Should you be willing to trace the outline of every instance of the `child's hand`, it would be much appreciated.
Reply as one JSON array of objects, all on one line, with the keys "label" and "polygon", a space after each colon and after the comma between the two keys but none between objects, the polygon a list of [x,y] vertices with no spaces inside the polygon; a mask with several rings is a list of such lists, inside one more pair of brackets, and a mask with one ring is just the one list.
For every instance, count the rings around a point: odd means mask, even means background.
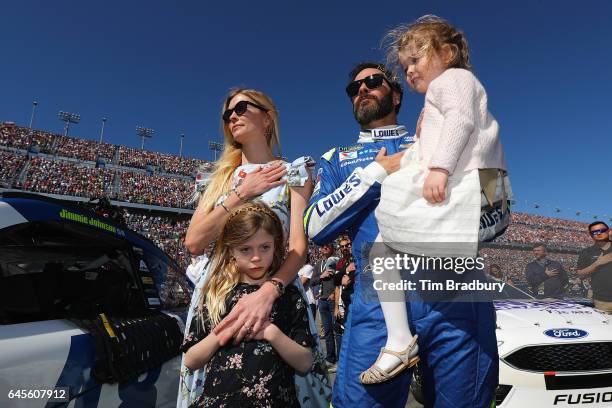
[{"label": "child's hand", "polygon": [[276,330],[278,330],[277,326],[272,323],[268,320],[266,320],[263,325],[261,329],[254,337],[254,339],[259,340],[264,340],[270,342],[275,333]]},{"label": "child's hand", "polygon": [[427,202],[434,204],[444,201],[446,197],[445,190],[448,180],[448,171],[440,168],[432,168],[430,171],[425,180],[423,190],[423,196]]}]

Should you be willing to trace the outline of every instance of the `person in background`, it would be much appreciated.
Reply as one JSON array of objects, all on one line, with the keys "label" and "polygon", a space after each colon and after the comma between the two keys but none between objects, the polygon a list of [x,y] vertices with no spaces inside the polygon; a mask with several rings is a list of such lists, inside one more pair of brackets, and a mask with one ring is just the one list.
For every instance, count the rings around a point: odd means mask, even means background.
[{"label": "person in background", "polygon": [[304,288],[306,296],[306,300],[308,304],[314,319],[316,316],[316,304],[313,291],[311,285],[314,270],[310,262],[308,257],[305,265],[298,271],[298,275]]},{"label": "person in background", "polygon": [[317,273],[320,284],[320,289],[318,301],[318,306],[325,340],[326,350],[326,361],[331,368],[336,363],[339,353],[341,337],[336,338],[334,331],[335,286],[333,277],[335,272],[335,267],[338,257],[333,256],[334,252],[334,248],[332,242],[319,247],[319,251],[321,258],[315,265],[314,269]]},{"label": "person in background", "polygon": [[591,284],[595,308],[612,313],[612,243],[610,239],[610,231],[607,224],[601,221],[597,221],[592,223],[588,226],[588,230],[594,245],[583,250],[580,254],[577,266],[577,273],[581,278],[591,277]]},{"label": "person in background", "polygon": [[544,244],[536,244],[533,249],[535,260],[526,265],[525,276],[531,291],[533,295],[539,298],[563,298],[566,294],[566,288],[569,282],[568,274],[560,263],[556,261],[547,258],[547,250]]}]

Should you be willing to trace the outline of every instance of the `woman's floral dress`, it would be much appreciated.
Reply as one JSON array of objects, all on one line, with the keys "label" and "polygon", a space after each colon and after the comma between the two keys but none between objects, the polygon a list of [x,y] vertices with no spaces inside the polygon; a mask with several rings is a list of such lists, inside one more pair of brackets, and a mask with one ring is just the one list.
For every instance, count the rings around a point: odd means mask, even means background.
[{"label": "woman's floral dress", "polygon": [[[207,374],[203,386],[203,393],[192,405],[196,407],[299,407],[294,380],[295,370],[287,364],[266,340],[251,340],[235,345],[231,343],[219,349],[207,364]],[[306,304],[299,291],[295,286],[289,285],[284,295],[277,299],[273,306],[271,316],[272,321],[285,334],[299,344],[310,348],[314,346],[314,340],[310,331]],[[197,310],[191,323],[191,328],[182,346],[182,351],[186,352],[189,348],[207,336],[212,331],[206,308]],[[227,314],[243,295],[256,291],[260,286],[240,283],[230,292],[226,305]]]}]

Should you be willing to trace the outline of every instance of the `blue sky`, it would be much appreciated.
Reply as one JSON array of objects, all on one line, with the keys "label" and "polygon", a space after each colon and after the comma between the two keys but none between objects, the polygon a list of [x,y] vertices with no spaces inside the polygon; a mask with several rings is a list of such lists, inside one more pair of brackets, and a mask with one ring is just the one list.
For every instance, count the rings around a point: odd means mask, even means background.
[{"label": "blue sky", "polygon": [[[97,140],[102,116],[107,116],[105,141],[137,147],[141,144],[134,131],[137,124],[155,129],[155,136],[145,146],[152,150],[178,154],[179,133],[185,133],[184,154],[209,160],[208,140],[220,138],[219,118],[221,101],[231,86],[246,86],[261,89],[274,98],[280,113],[283,154],[291,158],[304,154],[318,156],[332,146],[353,143],[358,132],[344,90],[351,64],[366,59],[381,60],[380,40],[389,28],[428,13],[440,15],[466,32],[476,73],[488,92],[490,112],[499,120],[518,209],[551,216],[555,206],[563,209],[559,216],[590,221],[593,214],[612,216],[612,188],[609,180],[612,167],[612,85],[611,20],[612,2],[604,0],[570,1],[420,1],[352,2],[190,1],[24,1],[4,3],[0,28],[1,69],[0,82],[0,119],[28,125],[33,98],[39,102],[34,127],[60,132],[63,127],[56,114],[62,110],[81,114],[81,122],[70,135]],[[424,97],[407,91],[399,119],[412,131]],[[576,218],[575,210],[591,213]],[[543,206],[537,210],[530,208],[536,202]]]}]

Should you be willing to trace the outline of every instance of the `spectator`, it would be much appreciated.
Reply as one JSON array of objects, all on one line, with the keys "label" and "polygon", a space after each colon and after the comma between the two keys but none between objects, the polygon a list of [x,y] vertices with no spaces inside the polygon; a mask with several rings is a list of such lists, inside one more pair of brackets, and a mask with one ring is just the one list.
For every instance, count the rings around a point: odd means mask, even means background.
[{"label": "spectator", "polygon": [[318,275],[318,280],[321,286],[318,301],[318,306],[324,333],[326,345],[326,360],[329,365],[335,364],[339,353],[341,337],[335,335],[334,330],[335,287],[333,278],[335,265],[339,258],[333,256],[333,244],[325,244],[319,248],[320,260],[315,263],[314,268],[315,274]]},{"label": "spectator", "polygon": [[567,273],[559,262],[547,259],[547,252],[546,247],[542,244],[536,244],[533,248],[533,252],[536,259],[527,265],[525,271],[525,276],[533,295],[539,298],[563,298],[566,293],[566,287],[569,281]]},{"label": "spectator", "polygon": [[580,254],[577,267],[578,267],[577,274],[582,277],[591,276],[591,282],[593,293],[593,298],[596,308],[608,312],[612,312],[612,244],[610,240],[610,233],[608,225],[600,221],[591,223],[588,227],[588,230],[594,245],[583,250]]},{"label": "spectator", "polygon": [[310,261],[307,256],[307,261],[298,272],[298,276],[304,288],[305,293],[307,302],[311,310],[313,318],[316,318],[316,304],[313,291],[311,286],[311,282],[313,277],[313,267],[310,263]]},{"label": "spectator", "polygon": [[334,314],[337,320],[341,321],[343,326],[348,317],[351,296],[354,290],[355,266],[352,251],[352,245],[351,241],[348,237],[340,238],[339,246],[342,256],[336,265],[336,271],[334,275],[335,293],[335,310]]}]

